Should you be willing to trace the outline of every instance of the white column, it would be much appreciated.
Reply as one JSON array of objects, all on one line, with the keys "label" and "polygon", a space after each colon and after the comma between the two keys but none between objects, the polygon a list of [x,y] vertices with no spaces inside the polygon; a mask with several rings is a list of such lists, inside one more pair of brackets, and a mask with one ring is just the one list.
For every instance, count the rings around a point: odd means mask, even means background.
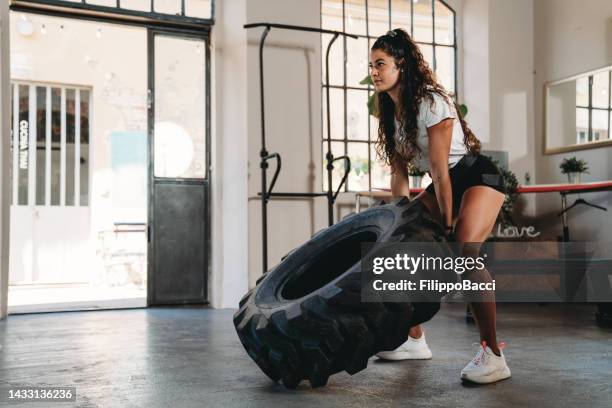
[{"label": "white column", "polygon": [[212,227],[212,270],[210,275],[209,296],[211,305],[216,308],[229,307],[237,307],[240,297],[248,291],[248,214],[247,201],[248,197],[247,180],[247,108],[246,104],[247,74],[247,43],[246,30],[241,27],[246,21],[246,1],[236,0],[216,1],[216,23],[212,32],[212,104],[213,108],[212,127],[212,173],[211,183]]},{"label": "white column", "polygon": [[490,134],[491,130],[490,117],[490,78],[489,55],[489,0],[465,0],[463,4],[462,41],[463,77],[463,91],[462,102],[468,106],[469,111],[467,119],[470,127],[482,142],[487,143],[491,140]]},{"label": "white column", "polygon": [[0,318],[5,318],[7,313],[8,284],[9,272],[8,267],[9,243],[10,185],[9,174],[11,129],[10,124],[10,91],[9,14],[8,1],[1,1],[0,6],[0,141],[0,259]]}]

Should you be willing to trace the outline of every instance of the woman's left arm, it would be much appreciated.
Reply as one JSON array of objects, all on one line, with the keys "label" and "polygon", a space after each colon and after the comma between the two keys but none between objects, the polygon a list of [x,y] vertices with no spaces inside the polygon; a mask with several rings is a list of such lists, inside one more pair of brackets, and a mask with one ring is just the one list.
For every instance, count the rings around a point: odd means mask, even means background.
[{"label": "woman's left arm", "polygon": [[442,219],[444,226],[452,226],[452,205],[452,190],[449,173],[448,164],[449,155],[452,137],[452,131],[454,123],[452,118],[447,118],[427,129],[429,148],[429,155],[430,171]]}]

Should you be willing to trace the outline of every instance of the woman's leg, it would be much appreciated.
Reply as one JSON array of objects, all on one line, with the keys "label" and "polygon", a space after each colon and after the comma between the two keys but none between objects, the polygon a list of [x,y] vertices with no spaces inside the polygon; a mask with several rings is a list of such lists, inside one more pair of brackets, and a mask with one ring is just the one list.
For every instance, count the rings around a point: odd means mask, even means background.
[{"label": "woman's leg", "polygon": [[[467,256],[477,257],[481,245],[487,238],[492,230],[504,200],[504,194],[485,186],[473,186],[464,192],[455,229],[455,237],[458,243],[462,244],[469,243],[479,243],[462,246],[462,255]],[[493,292],[485,292],[479,300],[471,303],[472,310],[480,333],[481,341],[485,341],[494,353],[500,355],[496,337],[496,312],[495,297]],[[490,282],[491,278],[487,270],[483,269],[471,273],[468,278],[480,282]]]},{"label": "woman's leg", "polygon": [[411,338],[418,339],[422,337],[423,331],[421,324],[414,326],[409,329],[409,335]]},{"label": "woman's leg", "polygon": [[[429,211],[438,222],[441,222],[441,217],[438,204],[434,195],[429,193],[426,191],[422,191],[415,199],[419,200],[427,207]],[[421,337],[423,333],[423,330],[421,325],[411,327],[409,331],[409,336],[416,339]]]}]

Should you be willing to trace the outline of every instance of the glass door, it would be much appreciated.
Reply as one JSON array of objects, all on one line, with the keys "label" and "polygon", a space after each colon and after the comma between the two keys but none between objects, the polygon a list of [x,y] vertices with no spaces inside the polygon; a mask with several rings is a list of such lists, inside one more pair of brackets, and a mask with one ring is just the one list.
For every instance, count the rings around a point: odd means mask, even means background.
[{"label": "glass door", "polygon": [[149,122],[149,134],[151,139],[152,167],[150,182],[150,223],[149,304],[196,303],[205,303],[207,299],[207,280],[209,268],[209,198],[210,194],[209,179],[209,44],[207,35],[165,31],[151,30],[149,34],[150,87]]}]

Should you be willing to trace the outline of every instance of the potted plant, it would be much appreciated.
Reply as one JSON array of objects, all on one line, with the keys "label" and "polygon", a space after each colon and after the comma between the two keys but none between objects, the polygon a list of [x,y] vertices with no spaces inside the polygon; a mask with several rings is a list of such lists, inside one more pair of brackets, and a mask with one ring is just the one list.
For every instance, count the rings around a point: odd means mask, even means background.
[{"label": "potted plant", "polygon": [[[368,108],[368,111],[370,115],[374,116],[375,112],[375,92],[373,92],[368,98],[367,104]],[[373,86],[373,83],[369,74],[366,77],[359,82],[359,84]]]},{"label": "potted plant", "polygon": [[413,188],[420,188],[421,186],[422,179],[426,172],[422,170],[418,167],[414,165],[410,165],[408,168],[408,174],[410,178],[410,183]]},{"label": "potted plant", "polygon": [[504,180],[504,184],[507,192],[504,202],[501,209],[499,218],[503,226],[515,225],[512,215],[514,211],[514,205],[518,197],[517,189],[519,185],[517,177],[511,170],[502,168],[496,163],[499,167]]},{"label": "potted plant", "polygon": [[583,173],[588,173],[588,164],[585,160],[574,157],[569,158],[564,158],[560,166],[562,174],[567,174],[569,183],[574,183],[572,184],[580,183],[581,175]]}]

